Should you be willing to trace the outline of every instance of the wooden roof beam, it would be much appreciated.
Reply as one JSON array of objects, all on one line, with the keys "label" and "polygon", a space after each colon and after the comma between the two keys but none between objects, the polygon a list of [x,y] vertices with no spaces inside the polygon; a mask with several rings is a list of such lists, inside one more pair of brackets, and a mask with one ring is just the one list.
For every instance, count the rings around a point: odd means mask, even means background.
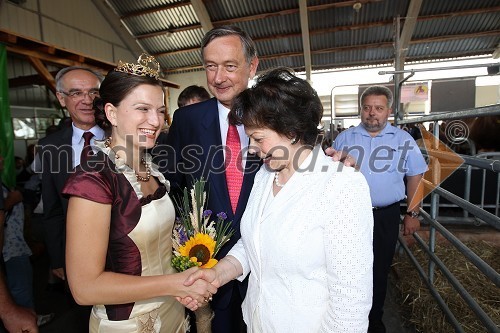
[{"label": "wooden roof beam", "polygon": [[170,27],[167,29],[155,32],[138,35],[135,37],[138,39],[152,38],[168,34],[197,29],[201,29],[203,28],[201,24],[194,24],[190,25],[176,28],[172,28]]},{"label": "wooden roof beam", "polygon": [[16,44],[17,42],[17,36],[12,34],[7,31],[0,30],[0,42],[2,42],[8,44]]},{"label": "wooden roof beam", "polygon": [[[211,22],[212,26],[232,25],[232,24],[263,19],[270,17],[296,14],[300,14],[300,8],[294,8],[292,9],[284,10],[277,12],[271,12],[248,16],[232,19],[216,21],[217,22]],[[139,39],[156,37],[159,36],[180,31],[190,30],[202,28],[206,31],[202,24],[195,24],[187,26],[164,29],[159,31],[138,35],[135,37]],[[356,2],[360,2],[364,4],[384,1],[382,0],[364,0],[354,1],[350,0],[336,3],[313,6],[308,6],[308,11],[324,10],[325,9],[339,7],[351,6]],[[205,10],[207,17],[209,16],[204,5],[202,0],[192,0],[191,2],[201,22],[200,12],[201,14]],[[201,3],[204,9],[199,9],[197,3]]]},{"label": "wooden roof beam", "polygon": [[[116,67],[116,64],[97,59],[52,45],[27,37],[2,29],[0,29],[0,42],[5,43],[7,52],[24,56],[33,64],[37,64],[28,58],[35,58],[42,62],[54,65],[58,67],[77,66],[86,66],[102,72],[104,74]],[[179,89],[180,85],[164,79],[159,79],[168,87]],[[53,49],[56,51],[52,54],[44,52]],[[24,46],[29,45],[29,47]]]},{"label": "wooden roof beam", "polygon": [[125,20],[133,17],[145,15],[158,12],[167,10],[180,7],[191,5],[191,1],[187,0],[183,0],[172,4],[170,4],[159,6],[155,6],[155,7],[137,11],[128,13],[124,15],[120,16],[120,19]]},{"label": "wooden roof beam", "polygon": [[39,58],[28,56],[27,58],[30,63],[40,76],[45,85],[52,91],[55,96],[56,93],[56,85],[55,80],[51,73],[49,72],[47,68]]},{"label": "wooden roof beam", "polygon": [[[36,74],[35,75],[31,75],[12,78],[9,79],[9,88],[14,88],[27,87],[35,85],[44,85],[45,83],[40,76],[41,75]],[[55,77],[58,71],[52,71],[48,73],[53,77]]]},{"label": "wooden roof beam", "polygon": [[[213,22],[213,26],[229,25],[249,21],[253,21],[270,17],[297,14],[301,11],[297,8],[276,12],[265,13],[237,18],[233,19],[223,20]],[[458,12],[453,12],[417,17],[418,22],[426,20],[442,19],[452,17],[478,14],[483,13],[486,11],[492,12],[496,12],[500,11],[500,5],[486,8],[465,10]],[[315,34],[368,28],[379,26],[391,25],[394,21],[390,20],[391,21],[382,21],[363,24],[351,25],[339,27],[333,27],[325,29],[319,29],[311,32],[311,34]],[[202,28],[201,24],[195,24],[191,25],[166,29],[150,33],[143,34],[135,36],[137,39],[152,38],[171,33]],[[309,12],[317,10],[320,10],[337,7],[341,7],[347,3],[352,3],[358,1],[347,1],[349,2],[344,2],[321,5],[307,7]],[[381,0],[372,0],[369,2],[377,2]],[[401,21],[405,21],[403,17]]]},{"label": "wooden roof beam", "polygon": [[[495,36],[500,34],[500,29],[491,31],[475,33],[431,37],[411,40],[409,44],[415,44],[436,42],[459,39],[475,38],[482,37]],[[376,48],[393,48],[394,43],[391,41],[384,42],[365,44],[353,46],[348,46],[329,48],[317,50],[312,50],[310,54],[316,54],[336,52],[358,50]],[[288,53],[281,53],[277,55],[258,56],[260,60],[269,60],[294,56],[303,56],[302,52],[290,52]],[[202,68],[202,65],[195,65],[174,69],[162,71],[167,74],[171,74],[188,70],[197,70]],[[478,54],[478,51],[473,54]],[[453,56],[459,56],[458,54]]]}]

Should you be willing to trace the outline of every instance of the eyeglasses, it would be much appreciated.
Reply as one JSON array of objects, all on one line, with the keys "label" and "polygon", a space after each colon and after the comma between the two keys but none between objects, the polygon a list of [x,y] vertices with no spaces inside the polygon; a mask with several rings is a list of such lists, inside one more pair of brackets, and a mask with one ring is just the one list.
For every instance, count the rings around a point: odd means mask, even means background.
[{"label": "eyeglasses", "polygon": [[95,98],[100,96],[99,93],[99,91],[92,91],[86,92],[75,90],[77,91],[66,92],[61,90],[59,92],[67,96],[73,100],[76,101],[83,100],[87,94],[91,100],[94,100]]}]

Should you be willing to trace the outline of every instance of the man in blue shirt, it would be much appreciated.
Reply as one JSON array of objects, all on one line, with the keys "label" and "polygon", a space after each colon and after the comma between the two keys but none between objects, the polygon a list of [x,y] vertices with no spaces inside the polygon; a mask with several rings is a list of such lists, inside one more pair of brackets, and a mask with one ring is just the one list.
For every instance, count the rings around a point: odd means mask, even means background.
[{"label": "man in blue shirt", "polygon": [[392,261],[399,232],[400,212],[400,201],[407,198],[407,211],[404,217],[402,229],[404,235],[411,235],[420,228],[419,213],[420,202],[422,198],[420,190],[418,186],[424,173],[427,169],[427,165],[414,139],[405,131],[391,125],[387,120],[392,112],[393,95],[389,89],[383,86],[371,86],[363,92],[360,99],[361,117],[361,123],[357,126],[341,132],[336,139],[333,146],[335,150],[345,153],[354,158],[369,185],[372,202],[374,219],[374,226],[373,249],[374,253],[373,294],[372,308],[369,317],[369,333],[386,332],[382,319],[387,286],[387,279]]}]

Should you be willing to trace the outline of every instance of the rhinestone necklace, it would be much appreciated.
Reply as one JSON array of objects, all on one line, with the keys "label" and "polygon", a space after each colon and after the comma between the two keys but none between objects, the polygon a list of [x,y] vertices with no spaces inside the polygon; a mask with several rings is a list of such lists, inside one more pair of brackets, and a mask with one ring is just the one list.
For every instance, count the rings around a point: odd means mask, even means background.
[{"label": "rhinestone necklace", "polygon": [[283,188],[285,184],[281,184],[279,181],[278,176],[279,178],[279,172],[281,171],[276,171],[274,177],[274,183],[277,187],[282,188]]},{"label": "rhinestone necklace", "polygon": [[[144,158],[142,156],[141,161],[141,162],[144,166],[146,170],[146,176],[144,177],[140,175],[132,168],[127,164],[126,165],[131,169],[134,171],[137,181],[143,182],[147,182],[150,180],[151,174],[151,170],[148,164]],[[118,154],[115,152],[111,146],[111,137],[109,137],[105,140],[105,144],[104,142],[106,148],[110,148],[115,154],[116,158],[120,158]]]}]

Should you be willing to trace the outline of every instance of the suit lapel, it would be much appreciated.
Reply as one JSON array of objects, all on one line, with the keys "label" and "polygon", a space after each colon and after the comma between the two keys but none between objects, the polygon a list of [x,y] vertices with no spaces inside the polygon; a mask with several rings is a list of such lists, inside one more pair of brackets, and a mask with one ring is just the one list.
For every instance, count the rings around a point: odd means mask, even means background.
[{"label": "suit lapel", "polygon": [[262,163],[259,157],[255,155],[247,154],[247,158],[244,177],[242,186],[235,215],[235,218],[239,221],[246,207],[250,193],[252,189],[254,182],[254,178]]},{"label": "suit lapel", "polygon": [[244,178],[236,211],[233,215],[228,192],[224,164],[224,158],[219,119],[217,100],[214,97],[201,120],[201,128],[199,140],[201,143],[204,154],[206,158],[206,166],[202,173],[203,177],[209,181],[210,191],[209,195],[221,205],[234,224],[238,225],[247,203],[253,185],[254,177],[258,170],[261,164],[260,159],[254,155],[247,155]]},{"label": "suit lapel", "polygon": [[224,159],[219,120],[217,103],[216,99],[213,99],[214,104],[209,107],[201,122],[202,130],[200,133],[199,142],[201,142],[206,162],[202,174],[204,178],[208,180],[210,189],[209,196],[221,204],[224,208],[227,214],[231,217],[232,213],[225,176],[224,167]]},{"label": "suit lapel", "polygon": [[67,170],[72,170],[70,169],[74,168],[73,163],[73,158],[74,150],[72,146],[72,136],[73,132],[72,128],[68,128],[68,130],[64,132],[62,138],[61,138],[63,143],[62,148],[62,150],[66,153],[68,153],[68,165],[69,169]]},{"label": "suit lapel", "polygon": [[53,163],[60,164],[60,170],[59,177],[61,184],[61,189],[64,184],[70,172],[70,171],[74,169],[73,162],[73,155],[74,153],[72,145],[72,135],[73,131],[71,127],[63,130],[61,134],[59,152],[53,157]]}]

